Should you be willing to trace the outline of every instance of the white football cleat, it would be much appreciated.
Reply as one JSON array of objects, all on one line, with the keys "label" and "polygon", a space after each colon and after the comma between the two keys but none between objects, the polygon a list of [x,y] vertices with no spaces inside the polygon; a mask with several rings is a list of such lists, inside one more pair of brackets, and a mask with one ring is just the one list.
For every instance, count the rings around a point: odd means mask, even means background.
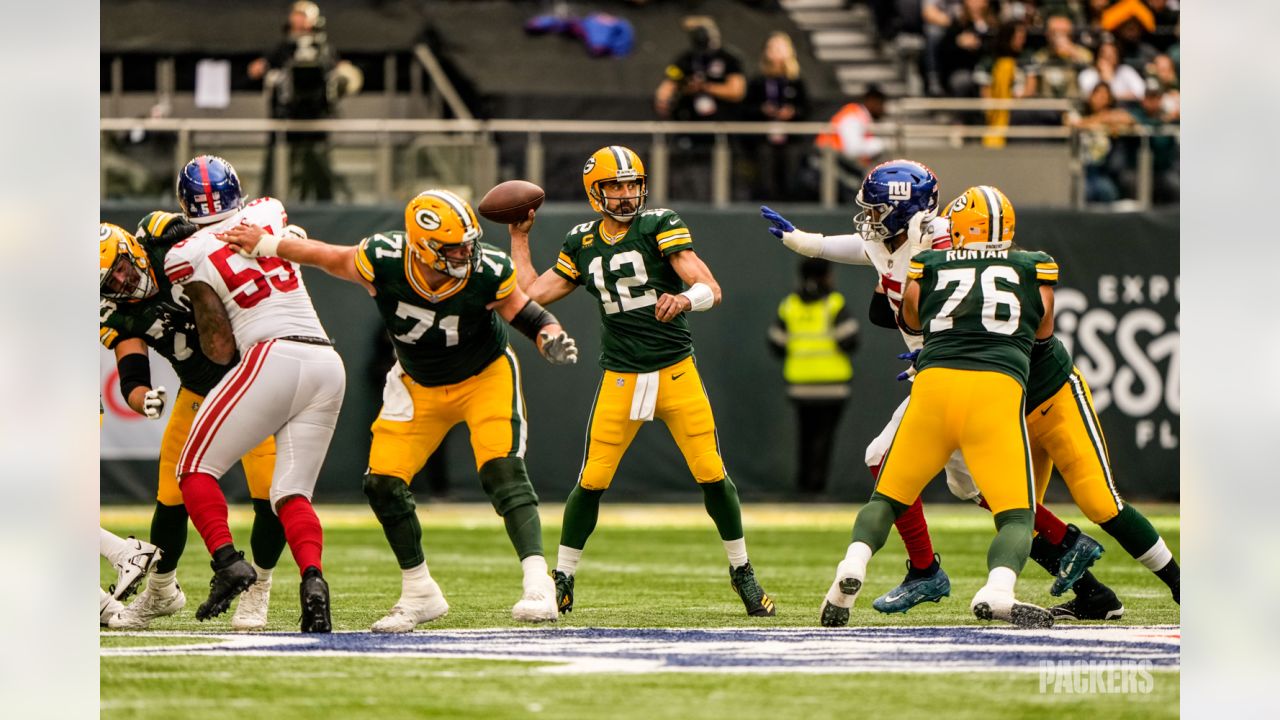
[{"label": "white football cleat", "polygon": [[512,608],[512,618],[518,621],[529,622],[540,622],[555,621],[558,617],[558,611],[556,603],[556,589],[554,581],[550,575],[538,575],[528,579],[525,584],[522,597]]},{"label": "white football cleat", "polygon": [[232,629],[239,631],[251,631],[262,630],[267,627],[269,600],[272,580],[270,575],[264,577],[260,575],[258,580],[240,595],[238,601],[236,609],[231,621]]},{"label": "white football cleat", "polygon": [[110,588],[114,598],[122,601],[131,595],[137,588],[139,583],[162,557],[162,551],[156,546],[131,536],[124,541],[130,546],[128,557],[114,564],[118,576],[116,583]]},{"label": "white football cleat", "polygon": [[838,565],[835,579],[824,598],[820,614],[820,624],[826,627],[844,627],[848,625],[850,612],[865,580],[865,567],[859,568],[847,558]]},{"label": "white football cleat", "polygon": [[970,606],[971,610],[979,620],[1001,620],[1022,628],[1048,628],[1053,626],[1054,620],[1053,614],[1047,609],[1034,605],[1017,601],[1012,592],[1004,592],[984,586],[975,594]]},{"label": "white football cleat", "polygon": [[116,629],[142,630],[146,628],[152,620],[177,613],[185,606],[186,598],[176,581],[169,590],[157,592],[151,584],[131,603],[109,621],[109,628]]},{"label": "white football cleat", "polygon": [[123,610],[125,606],[108,593],[102,592],[100,596],[100,627],[108,627],[111,620]]},{"label": "white football cleat", "polygon": [[380,619],[371,626],[371,631],[377,633],[409,633],[419,624],[431,621],[443,616],[448,612],[449,606],[438,584],[432,579],[420,589],[422,590],[411,595],[403,594],[400,599],[387,615]]}]

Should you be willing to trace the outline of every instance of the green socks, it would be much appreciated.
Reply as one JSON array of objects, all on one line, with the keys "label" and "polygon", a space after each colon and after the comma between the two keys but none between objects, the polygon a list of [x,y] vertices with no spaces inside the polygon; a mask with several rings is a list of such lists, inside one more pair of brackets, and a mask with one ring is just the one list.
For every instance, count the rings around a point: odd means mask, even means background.
[{"label": "green socks", "polygon": [[856,518],[852,534],[852,542],[861,542],[869,546],[873,552],[878,552],[884,544],[896,518],[908,509],[908,506],[879,493],[875,493],[859,512]]},{"label": "green socks", "polygon": [[503,515],[505,527],[512,544],[521,560],[530,556],[543,555],[540,518],[537,505],[529,504],[514,508]]},{"label": "green socks", "polygon": [[737,540],[744,537],[740,504],[736,488],[728,476],[716,482],[698,484],[704,494],[704,504],[708,514],[712,518],[723,541]]},{"label": "green socks", "polygon": [[604,490],[587,490],[577,483],[571,492],[565,503],[560,545],[581,550],[594,530],[598,519],[600,503]]},{"label": "green socks", "polygon": [[1102,529],[1109,534],[1134,558],[1140,558],[1159,542],[1160,536],[1146,517],[1131,505],[1126,504],[1117,516],[1101,524]]},{"label": "green socks", "polygon": [[988,554],[988,569],[999,567],[1011,568],[1015,573],[1021,573],[1030,553],[1032,544],[1034,520],[1034,511],[1030,509],[1018,509],[1001,512],[994,516],[997,533],[990,546]]}]

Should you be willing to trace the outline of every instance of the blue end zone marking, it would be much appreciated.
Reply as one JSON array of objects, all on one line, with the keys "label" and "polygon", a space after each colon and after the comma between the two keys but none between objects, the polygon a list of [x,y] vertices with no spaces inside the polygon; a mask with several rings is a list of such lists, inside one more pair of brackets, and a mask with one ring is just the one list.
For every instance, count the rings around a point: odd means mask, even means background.
[{"label": "blue end zone marking", "polygon": [[130,633],[137,636],[191,637],[191,645],[148,647],[103,648],[102,655],[326,655],[434,658],[476,658],[548,663],[569,671],[656,672],[667,670],[693,670],[715,672],[827,672],[886,671],[912,672],[1027,671],[1040,669],[1045,662],[1111,663],[1145,661],[1155,669],[1178,669],[1181,635],[1179,627],[1079,626],[1040,631],[1019,630],[1003,626],[938,627],[823,629],[567,629],[554,628],[445,631],[423,630],[408,634],[337,633],[330,635],[270,634]]}]

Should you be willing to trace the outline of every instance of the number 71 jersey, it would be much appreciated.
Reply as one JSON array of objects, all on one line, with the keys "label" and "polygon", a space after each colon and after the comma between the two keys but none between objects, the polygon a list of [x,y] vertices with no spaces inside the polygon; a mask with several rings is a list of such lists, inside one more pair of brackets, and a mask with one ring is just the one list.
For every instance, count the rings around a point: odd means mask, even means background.
[{"label": "number 71 jersey", "polygon": [[248,258],[238,253],[236,248],[217,239],[215,235],[245,222],[256,224],[275,236],[281,234],[288,220],[281,202],[272,198],[260,198],[249,203],[241,211],[222,221],[202,228],[169,250],[165,259],[165,274],[172,283],[179,285],[200,281],[209,284],[218,295],[227,311],[238,348],[243,351],[256,343],[275,338],[300,337],[325,338],[327,334],[318,319],[298,268],[290,262],[274,257]]}]

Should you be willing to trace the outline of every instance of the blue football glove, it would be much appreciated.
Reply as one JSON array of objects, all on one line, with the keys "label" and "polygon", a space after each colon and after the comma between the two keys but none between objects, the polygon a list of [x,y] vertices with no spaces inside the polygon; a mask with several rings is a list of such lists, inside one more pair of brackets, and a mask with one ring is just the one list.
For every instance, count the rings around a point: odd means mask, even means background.
[{"label": "blue football glove", "polygon": [[760,207],[762,217],[767,220],[772,224],[767,230],[776,237],[781,239],[784,233],[792,232],[796,230],[795,226],[777,212],[766,206]]},{"label": "blue football glove", "polygon": [[909,352],[903,353],[897,355],[898,359],[912,363],[911,367],[897,375],[897,381],[905,381],[916,375],[916,369],[914,364],[921,351],[917,349]]}]

